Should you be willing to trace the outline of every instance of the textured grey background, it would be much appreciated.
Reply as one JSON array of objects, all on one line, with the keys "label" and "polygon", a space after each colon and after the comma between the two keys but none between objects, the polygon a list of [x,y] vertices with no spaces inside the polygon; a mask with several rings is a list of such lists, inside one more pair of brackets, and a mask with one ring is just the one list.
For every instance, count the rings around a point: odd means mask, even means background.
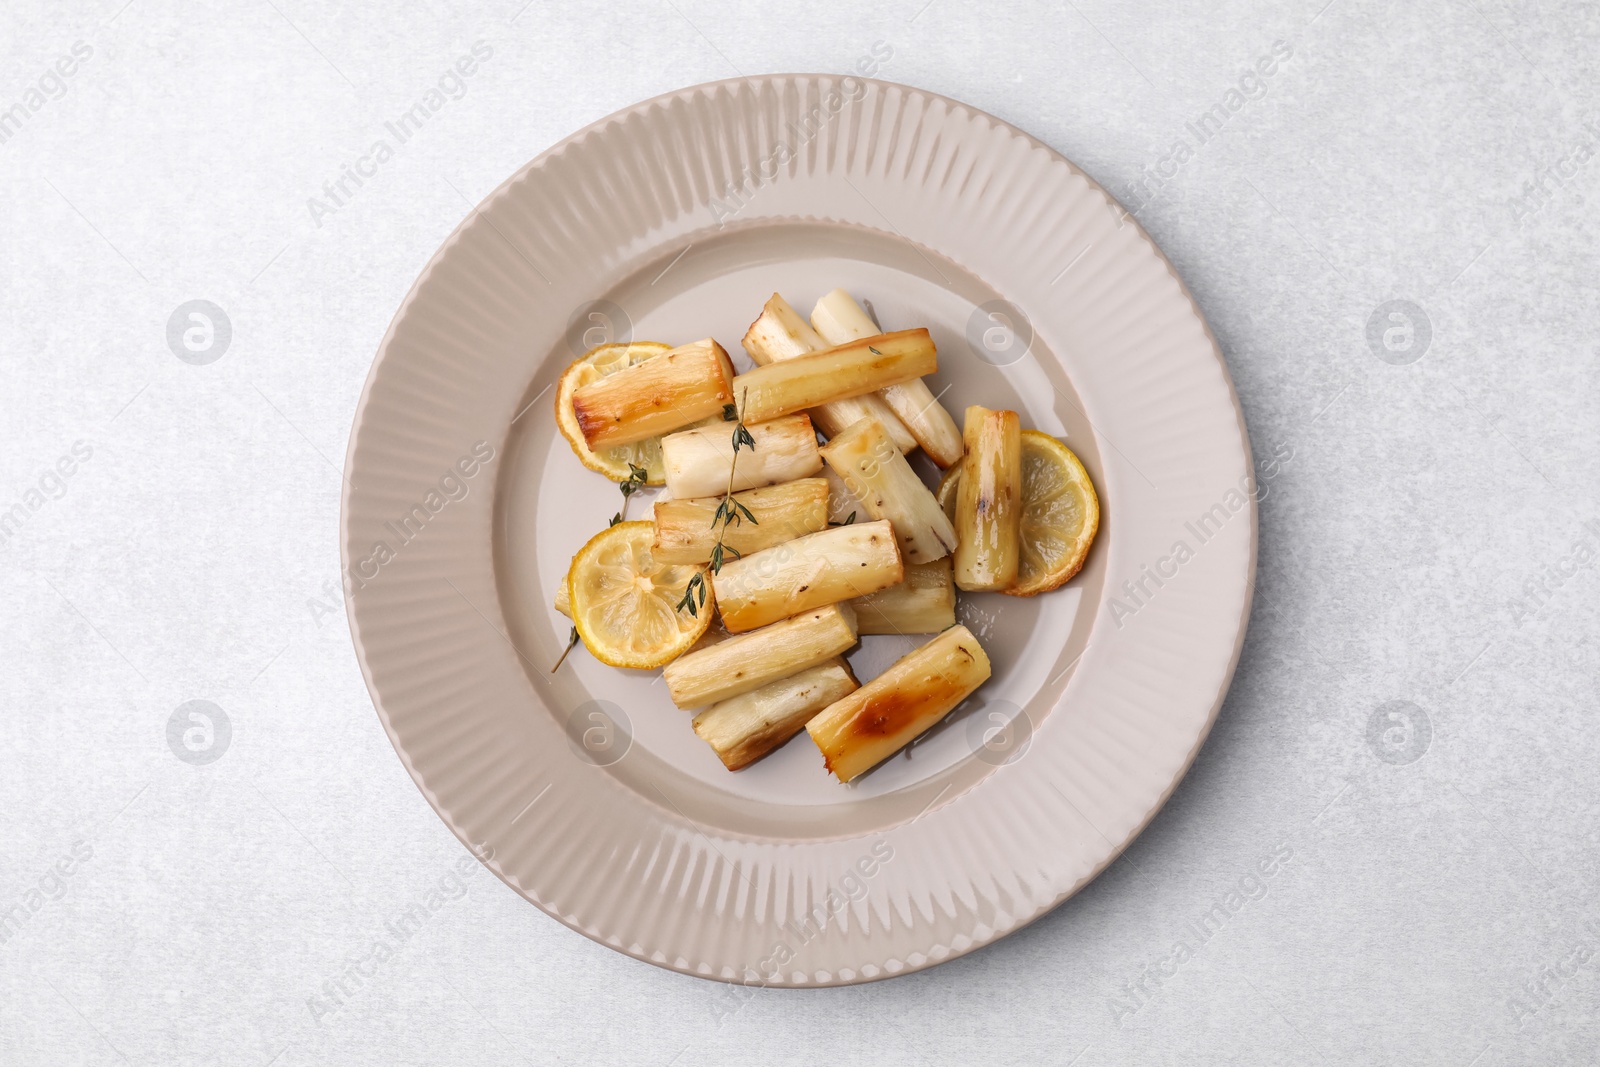
[{"label": "textured grey background", "polygon": [[[0,109],[23,106],[0,150],[0,347],[5,359],[0,429],[1,597],[0,838],[0,1060],[7,1064],[723,1063],[1498,1064],[1594,1062],[1600,984],[1595,697],[1600,475],[1595,196],[1600,13],[1594,4],[1328,0],[971,5],[945,0],[764,9],[724,0],[649,3],[321,6],[301,0],[104,0],[83,6],[13,2],[0,17]],[[882,76],[950,94],[1012,121],[1070,156],[1132,206],[1189,282],[1227,352],[1260,459],[1283,454],[1261,509],[1260,591],[1237,679],[1212,738],[1166,811],[1096,884],[1032,927],[972,956],[910,977],[850,990],[748,993],[656,970],[596,946],[547,918],[469,862],[404,773],[371,711],[336,594],[339,472],[354,405],[378,339],[422,264],[475,202],[548,144],[615,109],[674,87],[746,72],[848,69],[878,41],[893,47]],[[493,53],[438,114],[333,212],[308,205],[479,40]],[[168,317],[195,298],[224,308],[233,337],[215,362],[192,366],[168,348]],[[390,960],[369,955],[390,920],[442,884],[435,914]],[[1233,889],[1246,900],[1203,945],[1189,926]],[[1280,40],[1292,54],[1231,103],[1227,93]],[[1392,346],[1368,344],[1368,319],[1391,299],[1421,309],[1377,324]],[[1204,144],[1186,125],[1219,103],[1229,120]],[[216,703],[211,739],[178,707],[194,699]],[[59,84],[51,73],[78,41],[91,53]],[[336,1013],[314,1010],[334,980],[352,990]],[[1258,881],[1255,864],[1275,851],[1291,857]]]}]

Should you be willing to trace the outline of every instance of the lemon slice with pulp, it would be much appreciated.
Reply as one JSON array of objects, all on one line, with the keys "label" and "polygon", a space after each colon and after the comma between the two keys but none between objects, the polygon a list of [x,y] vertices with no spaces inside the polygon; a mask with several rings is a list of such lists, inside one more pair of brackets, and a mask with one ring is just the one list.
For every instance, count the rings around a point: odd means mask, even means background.
[{"label": "lemon slice with pulp", "polygon": [[677,607],[697,573],[709,591],[709,579],[703,566],[662,564],[653,559],[654,524],[646,520],[618,523],[591,538],[574,557],[568,575],[568,608],[583,643],[598,660],[615,667],[646,669],[662,667],[693,646],[706,632],[714,612],[711,597],[692,614]]},{"label": "lemon slice with pulp", "polygon": [[[1074,453],[1054,437],[1037,430],[1022,431],[1022,507],[1019,521],[1021,554],[1017,584],[1004,592],[1011,596],[1030,597],[1059,588],[1080,571],[1099,526],[1099,500],[1087,473]],[[938,501],[952,520],[962,464],[958,462],[945,473],[937,492]]]}]

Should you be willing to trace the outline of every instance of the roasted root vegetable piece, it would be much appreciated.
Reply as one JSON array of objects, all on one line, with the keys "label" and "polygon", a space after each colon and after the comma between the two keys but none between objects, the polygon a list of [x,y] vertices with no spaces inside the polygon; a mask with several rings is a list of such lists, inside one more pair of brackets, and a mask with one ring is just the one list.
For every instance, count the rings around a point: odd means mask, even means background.
[{"label": "roasted root vegetable piece", "polygon": [[731,633],[749,631],[806,610],[871,593],[900,582],[904,575],[902,560],[891,524],[883,520],[830,528],[803,536],[744,557],[725,562],[712,581],[721,620]]},{"label": "roasted root vegetable piece", "polygon": [[836,472],[826,466],[822,472],[829,485],[828,520],[830,525],[843,525],[859,521],[866,521],[868,517],[865,509]]},{"label": "roasted root vegetable piece", "polygon": [[754,362],[762,366],[818,351],[828,347],[817,332],[796,312],[780,294],[774,293],[764,306],[762,312],[748,329],[741,343]]},{"label": "roasted root vegetable piece", "polygon": [[806,724],[807,731],[824,755],[825,765],[841,782],[851,781],[903,747],[938,722],[991,676],[991,664],[980,644],[965,626],[954,626],[898,660],[882,674],[824,710]]},{"label": "roasted root vegetable piece", "polygon": [[733,636],[718,622],[714,620],[708,627],[706,631],[700,638],[685,654],[703,649],[722,642]]},{"label": "roasted root vegetable piece", "polygon": [[[745,335],[741,343],[757,366],[764,366],[826,349],[830,345],[776,292]],[[917,441],[879,395],[870,394],[832,401],[813,407],[810,412],[817,429],[830,438],[864,417],[878,418],[903,452],[909,452],[917,446]],[[866,332],[875,335],[880,331],[873,327]]]},{"label": "roasted root vegetable piece", "polygon": [[[899,422],[932,459],[942,468],[947,469],[961,458],[963,451],[962,436],[949,412],[942,406],[926,382],[919,379],[884,388],[878,395],[896,415]],[[879,333],[881,329],[847,291],[836,288],[818,301],[812,312],[811,321],[816,333],[829,345],[838,345]],[[912,451],[893,432],[894,427],[888,427],[904,453]]]},{"label": "roasted root vegetable piece", "polygon": [[933,494],[920,479],[877,421],[862,419],[820,449],[828,468],[835,471],[871,518],[889,520],[907,563],[925,563],[948,555],[957,547],[956,531]]},{"label": "roasted root vegetable piece", "polygon": [[722,411],[733,399],[731,384],[734,374],[725,349],[709,338],[676,348],[578,388],[572,395],[573,410],[584,438],[591,449],[623,445],[676,431]]},{"label": "roasted root vegetable piece", "polygon": [[930,563],[905,565],[905,577],[901,583],[850,601],[857,614],[859,634],[902,634],[937,633],[954,625],[956,600],[951,558],[947,557]]},{"label": "roasted root vegetable piece", "polygon": [[1019,527],[1022,499],[1021,435],[1019,415],[1012,411],[987,409],[976,405],[966,408],[964,436],[967,451],[957,491],[955,529],[960,542],[954,553],[955,585],[969,591],[1002,591],[1016,584],[1020,559]]},{"label": "roasted root vegetable piece", "polygon": [[[731,489],[738,491],[810,477],[821,471],[822,463],[812,423],[806,415],[798,414],[746,426],[756,444],[740,449]],[[666,486],[674,498],[681,499],[723,495],[729,488],[729,473],[735,457],[732,441],[735,423],[727,422],[671,434],[661,439]]]},{"label": "roasted root vegetable piece", "polygon": [[680,708],[699,708],[746,693],[829,660],[851,647],[856,640],[854,611],[846,604],[833,604],[794,616],[755,631],[730,638],[714,645],[686,653],[665,667],[662,673],[672,700]]},{"label": "roasted root vegetable piece", "polygon": [[[725,524],[717,513],[724,503],[721,497],[657,501],[654,505],[655,539],[651,549],[656,559],[672,563],[709,563],[720,533],[728,558],[744,557],[800,536],[827,529],[829,490],[827,479],[814,477],[736,493],[733,498],[735,517]],[[741,466],[749,456],[741,454]]]},{"label": "roasted root vegetable piece", "polygon": [[760,367],[734,378],[735,402],[747,423],[756,423],[842,399],[864,395],[892,385],[910,381],[937,370],[937,352],[927,329],[914,329],[874,336]]},{"label": "roasted root vegetable piece", "polygon": [[730,771],[738,771],[780,747],[803,729],[806,722],[822,709],[857,689],[859,684],[843,660],[835,658],[823,664],[715,704],[697,714],[692,723],[696,733],[709,744]]}]

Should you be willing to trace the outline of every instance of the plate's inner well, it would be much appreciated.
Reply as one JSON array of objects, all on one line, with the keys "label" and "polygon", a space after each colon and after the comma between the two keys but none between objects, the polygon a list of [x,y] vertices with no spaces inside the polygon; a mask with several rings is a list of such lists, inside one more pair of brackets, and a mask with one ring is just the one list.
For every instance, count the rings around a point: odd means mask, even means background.
[{"label": "plate's inner well", "polygon": [[[573,553],[620,509],[623,499],[616,486],[578,463],[554,425],[551,384],[585,348],[610,340],[658,340],[676,345],[710,335],[726,347],[740,372],[752,366],[738,341],[774,291],[782,293],[804,316],[822,293],[841,286],[869,303],[886,331],[926,325],[938,346],[940,370],[928,383],[960,424],[966,404],[1018,410],[1024,425],[1058,436],[1079,455],[1102,497],[1103,523],[1115,522],[1115,501],[1107,500],[1101,458],[1078,396],[1048,346],[1070,344],[1072,338],[1032,335],[1026,355],[981,359],[968,339],[976,309],[1001,297],[955,264],[890,233],[810,222],[730,227],[661,249],[644,268],[594,298],[530,382],[504,449],[497,493],[494,558],[501,605],[529,674],[555,661],[567,644],[570,623],[550,606]],[[850,787],[825,774],[820,754],[804,733],[751,768],[730,773],[691,728],[692,713],[674,708],[656,671],[638,672],[605,667],[578,646],[557,673],[532,679],[548,707],[529,704],[526,715],[556,715],[562,728],[598,708],[625,736],[626,755],[593,769],[696,821],[731,832],[804,840],[870,832],[915,817],[937,796],[952,797],[1006,765],[983,748],[984,734],[1007,722],[1014,737],[1041,729],[1085,645],[1105,578],[1104,529],[1082,572],[1059,592],[1031,599],[961,592],[958,616],[980,639],[994,664],[994,677],[939,727]],[[848,658],[859,678],[868,680],[928,636],[868,636]],[[634,496],[628,517],[648,518],[655,490]],[[912,463],[934,485],[938,470],[918,453]]]}]

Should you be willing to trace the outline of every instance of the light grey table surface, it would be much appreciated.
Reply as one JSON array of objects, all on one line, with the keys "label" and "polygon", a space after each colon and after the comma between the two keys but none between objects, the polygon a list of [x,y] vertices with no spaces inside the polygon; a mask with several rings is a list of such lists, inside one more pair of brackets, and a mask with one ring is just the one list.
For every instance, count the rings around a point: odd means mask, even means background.
[{"label": "light grey table surface", "polygon": [[[0,428],[0,690],[0,1062],[113,1064],[687,1063],[1440,1064],[1595,1063],[1600,1001],[1600,744],[1596,710],[1600,415],[1596,217],[1600,8],[1483,0],[1153,3],[789,5],[783,10],[709,0],[632,4],[349,5],[104,0],[88,5],[8,3],[0,36],[0,344],[5,362]],[[986,950],[913,976],[842,990],[732,992],[624,958],[560,926],[471,863],[408,778],[372,712],[337,595],[339,474],[355,404],[378,339],[421,266],[476,201],[549,144],[613,110],[672,88],[742,73],[849,70],[879,42],[893,52],[880,76],[952,95],[1013,122],[1069,156],[1132,208],[1188,281],[1227,354],[1259,459],[1280,458],[1261,505],[1259,591],[1238,674],[1211,739],[1163,814],[1101,878],[1043,920]],[[331,211],[325,190],[478,42],[483,60],[427,125]],[[212,301],[232,327],[204,365],[178,359],[167,323],[191,300]],[[434,915],[388,959],[370,956],[390,919],[443,886]],[[183,704],[214,703],[209,740]],[[1226,922],[1195,925],[1232,891]]]}]

